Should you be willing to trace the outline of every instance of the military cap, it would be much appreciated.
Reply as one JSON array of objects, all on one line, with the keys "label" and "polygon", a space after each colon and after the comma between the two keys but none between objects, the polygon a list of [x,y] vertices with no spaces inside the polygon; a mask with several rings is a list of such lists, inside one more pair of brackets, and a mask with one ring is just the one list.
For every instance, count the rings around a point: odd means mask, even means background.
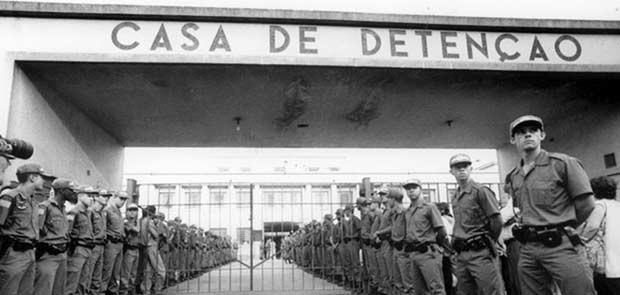
[{"label": "military cap", "polygon": [[357,197],[356,204],[358,206],[362,206],[366,205],[370,203],[367,199],[368,198],[360,197],[358,199]]},{"label": "military cap", "polygon": [[472,164],[471,158],[468,155],[464,154],[456,154],[450,158],[449,163],[450,167],[461,163],[465,163]]},{"label": "military cap", "polygon": [[187,228],[187,224],[183,223],[181,223],[180,227],[183,228]]},{"label": "military cap", "polygon": [[402,186],[405,188],[412,186],[416,186],[421,187],[421,183],[419,179],[412,178],[405,181]]},{"label": "military cap", "polygon": [[378,191],[378,194],[381,195],[387,195],[389,187],[388,189],[388,186],[386,184],[382,184],[384,185],[381,185]]},{"label": "military cap", "polygon": [[119,198],[124,199],[128,199],[128,196],[127,192],[123,191],[121,191],[117,194]]},{"label": "military cap", "polygon": [[542,131],[544,128],[543,120],[539,117],[534,115],[525,115],[519,117],[510,123],[509,132],[509,133],[511,137],[514,135],[515,129],[521,125],[525,124],[527,123],[537,125]]},{"label": "military cap", "polygon": [[30,174],[38,174],[42,176],[47,175],[48,175],[42,167],[41,165],[33,163],[28,163],[22,165],[18,167],[16,173],[17,175]]},{"label": "military cap", "polygon": [[333,218],[332,214],[325,214],[324,216],[324,220],[328,221],[332,221],[333,219]]},{"label": "military cap", "polygon": [[145,211],[152,215],[154,215],[156,213],[156,209],[155,206],[151,205],[149,205],[147,206]]},{"label": "military cap", "polygon": [[349,211],[353,212],[353,206],[351,205],[346,205],[343,211],[344,212],[348,210]]},{"label": "military cap", "polygon": [[197,228],[196,225],[192,224],[190,227],[190,229],[196,229]]},{"label": "military cap", "polygon": [[103,189],[102,189],[100,190],[99,191],[99,195],[102,196],[112,196],[113,194],[113,193],[107,190]]},{"label": "military cap", "polygon": [[99,196],[95,198],[96,201],[103,205],[107,205],[107,198],[106,198],[102,196]]},{"label": "military cap", "polygon": [[127,210],[138,210],[138,208],[139,208],[137,204],[133,203],[129,203],[131,204],[127,205]]},{"label": "military cap", "polygon": [[177,222],[181,222],[182,221],[180,217],[176,217],[173,219]]},{"label": "military cap", "polygon": [[342,215],[343,214],[343,210],[344,209],[340,208],[336,210],[335,214],[338,215]]},{"label": "military cap", "polygon": [[78,185],[74,182],[68,179],[62,178],[56,178],[52,183],[52,188],[57,189],[55,190],[62,189],[69,189],[74,190],[74,191],[78,189]]},{"label": "military cap", "polygon": [[381,203],[382,201],[382,197],[378,195],[373,195],[370,199],[370,203]]},{"label": "military cap", "polygon": [[92,187],[90,186],[82,185],[75,191],[79,193],[90,194],[98,194],[98,191],[96,190]]},{"label": "military cap", "polygon": [[402,200],[403,196],[403,194],[401,190],[396,188],[389,188],[388,192],[387,197],[388,198],[399,200]]},{"label": "military cap", "polygon": [[165,219],[165,214],[162,212],[158,212],[157,215],[158,218]]}]

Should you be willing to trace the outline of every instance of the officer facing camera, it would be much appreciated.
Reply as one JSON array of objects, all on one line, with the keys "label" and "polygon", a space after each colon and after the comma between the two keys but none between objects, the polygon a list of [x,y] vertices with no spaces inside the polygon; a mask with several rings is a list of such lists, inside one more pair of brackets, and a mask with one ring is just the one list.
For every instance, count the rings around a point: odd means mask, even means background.
[{"label": "officer facing camera", "polygon": [[557,284],[564,295],[577,294],[595,294],[592,271],[589,269],[583,247],[574,232],[574,227],[585,220],[594,206],[590,183],[581,163],[576,159],[565,154],[546,152],[540,145],[546,136],[542,119],[532,115],[525,115],[518,118],[511,123],[509,128],[510,142],[515,145],[521,157],[519,163],[506,177],[505,191],[511,195],[520,212],[518,224],[513,227],[513,234],[522,244],[518,266],[518,275],[521,282],[523,294],[550,294],[553,283]]}]

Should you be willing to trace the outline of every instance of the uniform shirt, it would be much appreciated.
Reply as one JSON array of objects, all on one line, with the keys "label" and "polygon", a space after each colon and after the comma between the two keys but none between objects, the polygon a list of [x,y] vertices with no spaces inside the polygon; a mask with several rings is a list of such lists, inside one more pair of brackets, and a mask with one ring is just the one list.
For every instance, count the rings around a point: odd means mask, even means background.
[{"label": "uniform shirt", "polygon": [[353,239],[354,238],[359,238],[360,236],[361,222],[359,218],[352,214],[348,221],[343,222],[344,232],[344,237]]},{"label": "uniform shirt", "polygon": [[394,208],[391,215],[391,222],[392,226],[391,229],[391,239],[396,242],[403,241],[406,236],[406,227],[405,214],[405,210],[399,211],[398,209]]},{"label": "uniform shirt", "polygon": [[93,229],[91,211],[87,209],[81,204],[80,204],[71,209],[67,214],[67,219],[69,224],[70,232],[70,237],[75,240],[89,243],[93,241]]},{"label": "uniform shirt", "polygon": [[312,231],[312,242],[314,246],[320,246],[322,242],[322,232],[320,228],[314,228]]},{"label": "uniform shirt", "polygon": [[0,221],[0,236],[9,236],[20,241],[29,242],[38,241],[39,235],[38,206],[32,196],[27,196],[24,192],[17,188],[12,190],[5,191],[0,197],[0,216],[6,216],[5,220]]},{"label": "uniform shirt", "polygon": [[343,225],[343,221],[341,218],[336,225],[334,225],[332,232],[332,241],[335,243],[339,243],[342,241],[344,232]]},{"label": "uniform shirt", "polygon": [[106,233],[108,238],[113,237],[117,239],[124,239],[124,222],[119,208],[113,204],[109,204],[104,208],[106,220]]},{"label": "uniform shirt", "polygon": [[147,246],[158,246],[158,233],[157,228],[153,221],[152,221],[150,217],[143,217],[140,221],[140,244]]},{"label": "uniform shirt", "polygon": [[102,241],[106,239],[106,227],[105,214],[103,210],[102,210],[98,212],[90,209],[91,213],[93,228],[93,236],[96,241]]},{"label": "uniform shirt", "polygon": [[134,246],[138,246],[139,244],[139,229],[137,217],[133,219],[125,219],[124,223],[124,227],[127,245]]},{"label": "uniform shirt", "polygon": [[[372,233],[373,234],[379,230],[381,221],[381,215],[377,214],[372,216],[372,221],[370,233],[372,237]],[[382,212],[377,212],[380,213]]]},{"label": "uniform shirt", "polygon": [[574,198],[584,194],[593,194],[589,180],[580,162],[576,159],[565,154],[551,153],[542,150],[536,159],[533,167],[526,175],[521,168],[523,162],[509,173],[506,179],[505,191],[515,199],[516,204],[521,210],[522,223],[525,225],[540,226],[558,224],[576,220],[574,205]]},{"label": "uniform shirt", "polygon": [[166,242],[162,243],[161,242],[161,246],[160,250],[166,252],[169,250],[168,243],[169,230],[167,225],[165,222],[161,221],[158,224],[157,228],[159,236]]},{"label": "uniform shirt", "polygon": [[434,204],[427,203],[422,200],[419,200],[417,206],[412,206],[405,212],[406,228],[406,238],[407,242],[420,243],[435,243],[437,235],[435,229],[439,227],[443,227],[443,221],[440,213]]},{"label": "uniform shirt", "polygon": [[457,191],[453,197],[451,202],[453,209],[455,222],[453,229],[453,237],[461,239],[466,239],[477,235],[489,233],[489,217],[500,213],[499,209],[499,205],[494,193],[487,187],[470,180],[465,188],[458,187]]},{"label": "uniform shirt", "polygon": [[41,225],[39,233],[40,233],[40,238],[39,242],[58,245],[59,244],[64,244],[68,242],[68,224],[65,212],[65,207],[58,204],[54,198],[50,200],[47,200],[39,204],[39,221]]},{"label": "uniform shirt", "polygon": [[362,216],[361,223],[361,238],[364,239],[370,239],[371,237],[371,228],[373,220],[372,214],[368,213]]},{"label": "uniform shirt", "polygon": [[392,224],[392,220],[391,216],[393,211],[391,210],[393,209],[385,209],[383,213],[379,216],[379,227],[378,231],[391,233]]},{"label": "uniform shirt", "polygon": [[329,245],[330,243],[330,238],[332,235],[332,234],[334,227],[333,223],[329,222],[324,222],[322,230],[322,237],[323,241],[322,241],[324,245]]}]

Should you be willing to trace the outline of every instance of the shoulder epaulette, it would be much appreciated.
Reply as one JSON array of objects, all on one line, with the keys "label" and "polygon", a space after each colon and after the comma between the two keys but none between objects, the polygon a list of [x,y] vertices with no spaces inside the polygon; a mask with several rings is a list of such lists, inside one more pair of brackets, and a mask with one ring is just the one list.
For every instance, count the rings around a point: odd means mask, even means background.
[{"label": "shoulder epaulette", "polygon": [[561,153],[549,152],[548,155],[548,157],[561,160],[562,161],[566,161],[570,159],[571,157],[565,154]]}]

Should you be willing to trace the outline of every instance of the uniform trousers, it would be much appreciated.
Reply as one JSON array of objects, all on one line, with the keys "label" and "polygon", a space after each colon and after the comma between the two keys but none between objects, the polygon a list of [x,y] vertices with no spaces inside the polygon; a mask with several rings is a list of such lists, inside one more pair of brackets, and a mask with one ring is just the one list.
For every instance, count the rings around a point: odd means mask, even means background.
[{"label": "uniform trousers", "polygon": [[431,247],[432,248],[425,252],[414,251],[408,254],[411,262],[411,268],[409,272],[413,280],[412,283],[413,294],[425,294],[429,293],[433,295],[445,295],[446,293],[444,286],[442,266],[442,260],[443,256],[438,249]]},{"label": "uniform trousers", "polygon": [[361,280],[360,249],[360,244],[359,240],[351,240],[345,244],[347,260],[348,270],[346,272],[349,277],[351,281],[360,282]]},{"label": "uniform trousers", "polygon": [[392,257],[391,251],[392,251],[388,241],[382,241],[381,246],[378,250],[376,254],[377,262],[379,273],[379,277],[380,287],[385,291],[391,290],[391,282],[392,278],[391,273],[391,255]]},{"label": "uniform trousers", "polygon": [[[153,245],[151,246],[147,246],[145,250],[146,255],[144,275],[143,281],[144,283],[144,294],[148,294],[150,293],[152,286],[156,295],[161,291],[162,287],[163,279],[165,275],[166,271],[163,261],[159,253],[157,245]],[[153,283],[153,277],[156,280]]]},{"label": "uniform trousers", "polygon": [[479,294],[480,295],[498,295],[503,294],[503,285],[499,265],[498,258],[493,256],[487,248],[479,251],[464,251],[458,254],[456,265],[457,289],[457,295]]},{"label": "uniform trousers", "polygon": [[100,290],[101,294],[107,291],[114,293],[118,293],[119,284],[122,255],[123,243],[113,243],[110,241],[108,241],[105,246],[104,251],[103,268],[101,286]]},{"label": "uniform trousers", "polygon": [[364,264],[367,273],[370,280],[370,286],[377,286],[379,281],[378,263],[376,259],[376,254],[377,250],[373,246],[367,245],[363,245],[364,260]]},{"label": "uniform trousers", "polygon": [[91,254],[91,249],[78,245],[73,252],[67,258],[67,273],[65,287],[65,294],[69,295],[74,294],[85,294],[87,290],[80,289],[79,286],[85,285],[84,282],[80,282],[81,274],[84,270],[87,262]]},{"label": "uniform trousers", "polygon": [[65,286],[67,266],[67,257],[66,253],[62,253],[54,255],[45,252],[36,263],[36,268],[34,286],[34,294],[39,295],[63,295]]},{"label": "uniform trousers", "polygon": [[411,268],[411,262],[407,253],[404,252],[404,249],[400,250],[394,249],[393,251],[394,269],[395,285],[397,290],[398,290],[403,294],[410,294],[413,287],[413,279],[410,272]]},{"label": "uniform trousers", "polygon": [[33,249],[25,251],[16,251],[10,246],[1,258],[0,256],[0,291],[3,295],[32,294],[35,277],[35,250]]},{"label": "uniform trousers", "polygon": [[522,245],[518,264],[519,274],[523,295],[537,294],[553,294],[549,287],[551,282],[555,282],[563,295],[583,295],[596,294],[593,281],[593,274],[589,267],[584,248],[583,246],[573,246],[564,234],[562,242],[558,247],[547,247],[539,242],[533,242]]},{"label": "uniform trousers", "polygon": [[91,254],[84,267],[84,271],[80,275],[80,284],[82,284],[79,288],[89,293],[95,294],[99,294],[101,291],[101,286],[103,263],[103,259],[104,245],[97,245],[92,249]]},{"label": "uniform trousers", "polygon": [[124,295],[132,292],[135,288],[137,268],[138,267],[139,249],[127,249],[124,251],[123,258],[120,279],[119,294]]}]

